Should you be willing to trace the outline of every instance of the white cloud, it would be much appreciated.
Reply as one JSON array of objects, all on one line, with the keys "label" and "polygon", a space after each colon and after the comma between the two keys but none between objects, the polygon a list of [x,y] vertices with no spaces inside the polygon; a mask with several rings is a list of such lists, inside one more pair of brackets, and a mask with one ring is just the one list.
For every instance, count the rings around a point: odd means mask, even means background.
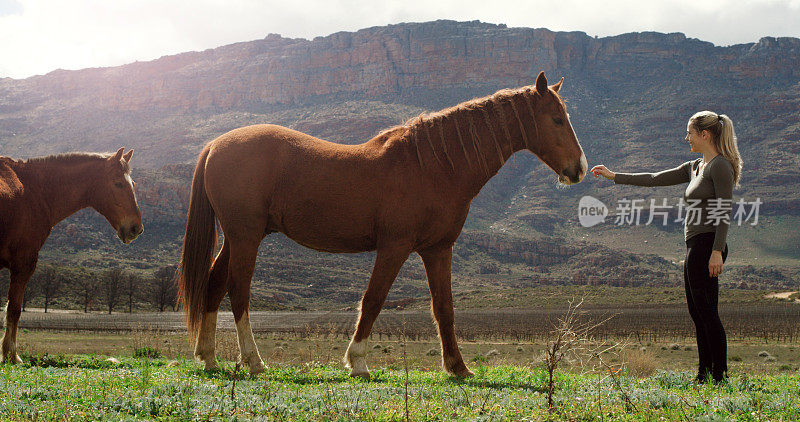
[{"label": "white cloud", "polygon": [[57,68],[75,69],[87,67],[117,65],[185,51],[206,49],[235,42],[261,38],[270,33],[278,33],[284,36],[309,38],[393,23],[441,19],[478,20],[520,27],[546,27],[553,30],[584,31],[591,35],[605,36],[634,31],[684,32],[689,36],[723,45],[756,41],[763,36],[800,36],[800,0],[645,1],[613,0],[586,2],[577,0],[545,1],[426,0],[390,0],[382,2],[363,0],[303,1],[211,0],[69,0],[0,0],[0,76],[22,77],[49,72]]}]

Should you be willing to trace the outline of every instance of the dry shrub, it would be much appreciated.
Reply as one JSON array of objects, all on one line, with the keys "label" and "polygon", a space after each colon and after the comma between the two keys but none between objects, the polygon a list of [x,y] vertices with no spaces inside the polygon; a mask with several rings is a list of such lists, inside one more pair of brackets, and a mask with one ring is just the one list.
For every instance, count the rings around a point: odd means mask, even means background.
[{"label": "dry shrub", "polygon": [[270,352],[268,360],[272,362],[278,363],[282,363],[286,364],[288,359],[288,354],[286,350],[281,346],[276,346]]},{"label": "dry shrub", "polygon": [[178,358],[182,357],[181,346],[185,340],[182,338],[172,338],[169,333],[151,325],[145,325],[138,323],[132,326],[131,331],[131,346],[135,355],[139,351],[140,356],[145,350],[157,351],[163,356],[169,358]]},{"label": "dry shrub", "polygon": [[216,358],[232,362],[238,362],[239,356],[239,349],[237,333],[233,330],[217,330],[216,335]]},{"label": "dry shrub", "polygon": [[[163,345],[169,345],[168,340],[165,344],[165,335],[158,327],[154,327],[148,324],[146,326],[140,323],[137,323],[132,326],[131,336],[133,351],[149,349],[157,351],[163,355],[167,356],[168,354]],[[170,348],[169,352],[172,352],[171,347]]]},{"label": "dry shrub", "polygon": [[312,341],[312,343],[305,345],[300,346],[294,353],[294,358],[300,362],[307,362],[330,363],[331,361],[330,356],[323,356],[320,351],[320,347],[318,343]]},{"label": "dry shrub", "polygon": [[626,349],[621,351],[621,358],[625,365],[628,374],[637,377],[648,377],[654,374],[657,364],[655,356],[652,352],[645,350],[640,350]]}]

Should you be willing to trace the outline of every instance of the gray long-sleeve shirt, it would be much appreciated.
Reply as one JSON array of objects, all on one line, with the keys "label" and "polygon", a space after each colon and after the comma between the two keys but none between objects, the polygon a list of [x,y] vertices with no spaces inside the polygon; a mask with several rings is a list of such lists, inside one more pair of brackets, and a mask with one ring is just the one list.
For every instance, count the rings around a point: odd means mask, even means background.
[{"label": "gray long-sleeve shirt", "polygon": [[732,205],[732,197],[734,178],[733,165],[723,156],[719,154],[701,169],[702,158],[686,162],[676,168],[655,173],[616,173],[614,180],[615,184],[624,184],[642,186],[668,186],[689,182],[683,197],[684,201],[687,205],[685,218],[684,235],[686,240],[699,233],[714,232],[715,236],[713,250],[723,251],[725,247]]}]

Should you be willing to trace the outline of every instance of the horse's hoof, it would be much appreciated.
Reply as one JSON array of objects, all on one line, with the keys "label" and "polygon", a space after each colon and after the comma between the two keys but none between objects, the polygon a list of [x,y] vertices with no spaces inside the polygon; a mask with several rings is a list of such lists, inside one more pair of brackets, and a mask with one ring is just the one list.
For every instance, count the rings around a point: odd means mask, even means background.
[{"label": "horse's hoof", "polygon": [[369,380],[371,376],[369,372],[362,372],[350,371],[352,372],[348,375],[352,378],[359,378],[365,380]]},{"label": "horse's hoof", "polygon": [[217,361],[206,361],[204,365],[204,371],[206,372],[210,372],[217,371],[219,368],[216,362]]},{"label": "horse's hoof", "polygon": [[460,368],[454,369],[449,369],[445,368],[448,373],[450,373],[453,377],[460,378],[466,378],[473,377],[474,373],[469,370],[466,366],[462,364]]},{"label": "horse's hoof", "polygon": [[456,378],[469,378],[474,376],[474,373],[468,369],[465,368],[464,370],[457,372],[453,374]]},{"label": "horse's hoof", "polygon": [[265,372],[266,369],[264,364],[262,364],[264,363],[260,361],[256,364],[252,365],[250,365],[250,372],[251,376],[256,376],[260,374]]},{"label": "horse's hoof", "polygon": [[16,364],[20,364],[24,362],[22,360],[18,355],[14,354],[13,357],[3,358],[2,363]]}]

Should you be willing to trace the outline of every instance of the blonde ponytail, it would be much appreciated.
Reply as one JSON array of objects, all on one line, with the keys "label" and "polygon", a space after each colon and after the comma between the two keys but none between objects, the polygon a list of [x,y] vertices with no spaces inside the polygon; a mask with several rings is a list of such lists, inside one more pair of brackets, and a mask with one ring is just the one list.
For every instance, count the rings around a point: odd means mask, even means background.
[{"label": "blonde ponytail", "polygon": [[690,125],[700,132],[703,130],[708,130],[717,149],[732,165],[734,173],[734,183],[735,187],[740,187],[739,183],[741,174],[742,162],[738,148],[737,139],[732,121],[728,116],[723,114],[719,115],[710,111],[701,111],[693,115],[690,119]]}]

